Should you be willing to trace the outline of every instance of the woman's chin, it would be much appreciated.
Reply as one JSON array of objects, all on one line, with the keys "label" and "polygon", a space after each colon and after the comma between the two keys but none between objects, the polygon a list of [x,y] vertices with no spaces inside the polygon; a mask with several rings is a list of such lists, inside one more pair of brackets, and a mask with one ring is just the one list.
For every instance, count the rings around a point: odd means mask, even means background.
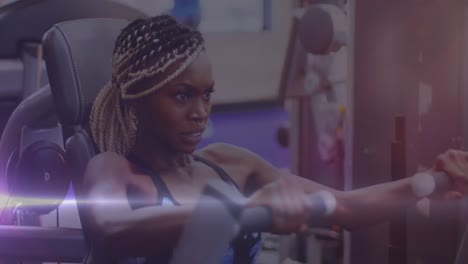
[{"label": "woman's chin", "polygon": [[186,145],[181,148],[180,147],[180,151],[184,153],[185,154],[192,154],[197,149],[197,145]]}]

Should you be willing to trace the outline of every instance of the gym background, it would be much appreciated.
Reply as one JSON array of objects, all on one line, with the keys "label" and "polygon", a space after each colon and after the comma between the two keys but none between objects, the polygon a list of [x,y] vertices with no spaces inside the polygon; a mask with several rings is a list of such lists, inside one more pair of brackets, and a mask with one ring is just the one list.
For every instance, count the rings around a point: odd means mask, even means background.
[{"label": "gym background", "polygon": [[[450,148],[466,149],[468,137],[468,109],[466,105],[468,77],[468,17],[466,1],[340,0],[307,1],[261,0],[32,0],[0,1],[0,128],[3,132],[0,145],[0,263],[58,263],[57,248],[68,246],[69,255],[61,263],[80,263],[80,224],[72,187],[66,175],[49,174],[46,167],[28,174],[16,173],[23,166],[29,166],[21,158],[38,149],[30,147],[39,141],[60,153],[64,141],[62,128],[56,121],[53,104],[30,107],[41,100],[35,95],[48,88],[47,70],[43,61],[41,42],[43,34],[56,23],[82,18],[111,17],[127,18],[170,13],[181,21],[202,31],[212,60],[217,91],[213,99],[214,111],[202,147],[212,142],[227,142],[250,149],[277,166],[335,188],[348,190],[407,177],[430,166],[438,154]],[[329,230],[320,230],[306,238],[266,235],[260,263],[376,263],[452,264],[460,253],[467,216],[467,202],[461,201],[456,203],[434,202],[423,204],[422,208],[410,208],[405,214],[391,222],[365,228],[348,233],[334,227],[341,237],[332,239],[321,234]],[[36,198],[56,194],[44,204]],[[60,231],[66,228],[76,230],[68,235]]]}]

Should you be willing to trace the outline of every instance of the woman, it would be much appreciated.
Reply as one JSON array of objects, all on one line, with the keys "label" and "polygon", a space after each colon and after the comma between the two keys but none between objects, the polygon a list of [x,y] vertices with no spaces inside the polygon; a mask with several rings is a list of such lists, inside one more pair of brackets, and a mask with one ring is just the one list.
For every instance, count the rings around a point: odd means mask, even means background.
[{"label": "woman", "polygon": [[[113,55],[113,71],[112,80],[100,93],[96,99],[90,117],[90,125],[94,140],[101,153],[90,161],[86,170],[84,183],[87,196],[92,202],[86,212],[86,218],[92,231],[93,257],[99,263],[123,261],[127,263],[168,263],[179,236],[207,180],[217,179],[237,189],[249,198],[246,206],[269,205],[273,212],[273,232],[281,234],[306,231],[309,205],[309,194],[321,190],[328,190],[336,196],[339,206],[331,220],[348,228],[352,228],[385,220],[415,201],[408,179],[348,192],[334,190],[294,175],[286,175],[258,156],[247,150],[227,144],[215,144],[196,151],[211,111],[210,95],[215,91],[211,67],[201,34],[197,31],[184,27],[168,16],[159,16],[146,20],[137,20],[126,27],[118,37]],[[260,235],[251,234],[235,240],[226,253],[224,263],[254,263],[260,248]],[[457,180],[457,189],[465,182],[468,169],[465,153],[451,151],[439,159],[439,169],[444,169]],[[148,256],[144,258],[127,259],[136,256]]]}]

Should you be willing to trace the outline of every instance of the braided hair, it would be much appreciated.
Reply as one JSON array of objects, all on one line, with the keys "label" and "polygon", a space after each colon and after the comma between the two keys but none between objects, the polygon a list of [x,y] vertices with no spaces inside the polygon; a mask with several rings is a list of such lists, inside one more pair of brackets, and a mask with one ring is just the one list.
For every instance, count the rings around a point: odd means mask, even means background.
[{"label": "braided hair", "polygon": [[130,100],[141,98],[161,88],[178,76],[190,65],[204,48],[204,41],[201,33],[177,22],[172,16],[162,15],[147,19],[139,19],[129,24],[120,34],[117,39],[112,58],[112,79],[99,93],[93,104],[89,119],[92,136],[100,152],[112,151],[126,156],[135,143],[138,122],[134,107],[126,102]]}]

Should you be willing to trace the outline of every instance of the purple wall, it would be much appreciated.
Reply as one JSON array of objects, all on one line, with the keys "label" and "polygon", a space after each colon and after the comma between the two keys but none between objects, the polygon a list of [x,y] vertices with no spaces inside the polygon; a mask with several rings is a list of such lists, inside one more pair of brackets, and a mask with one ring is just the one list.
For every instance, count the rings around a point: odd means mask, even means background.
[{"label": "purple wall", "polygon": [[200,147],[206,146],[207,144],[219,142],[231,144],[248,149],[256,153],[274,165],[281,168],[289,168],[290,162],[290,157],[289,150],[279,145],[276,136],[279,127],[286,124],[289,120],[289,114],[279,107],[277,108],[270,108],[232,112],[225,112],[213,113],[211,117],[211,131],[206,131],[207,137],[202,142]]}]

